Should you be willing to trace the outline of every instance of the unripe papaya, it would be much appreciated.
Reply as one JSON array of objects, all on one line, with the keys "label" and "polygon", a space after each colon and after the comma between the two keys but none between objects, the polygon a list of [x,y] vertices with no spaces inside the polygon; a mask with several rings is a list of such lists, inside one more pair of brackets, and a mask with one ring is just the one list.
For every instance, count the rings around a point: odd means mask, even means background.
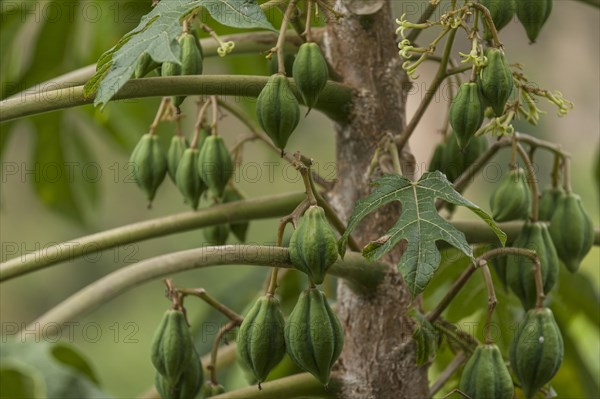
[{"label": "unripe papaya", "polygon": [[[498,32],[507,25],[512,19],[516,10],[516,5],[515,0],[480,0],[479,2],[489,10],[493,21]],[[486,23],[486,38],[490,38],[491,36],[488,29]]]},{"label": "unripe papaya", "polygon": [[552,379],[559,369],[562,362],[564,349],[562,336],[551,310],[547,308],[536,308],[528,311],[524,319],[519,325],[510,346],[509,354],[511,366],[527,399],[533,398],[540,389]]},{"label": "unripe papaya", "polygon": [[453,131],[446,139],[445,143],[444,154],[441,161],[442,162],[440,170],[446,175],[449,181],[453,182],[469,167],[476,161],[478,157],[486,151],[488,147],[488,143],[486,137],[482,136],[473,138],[464,148],[460,148],[458,144],[458,140],[456,135]]},{"label": "unripe papaya", "polygon": [[494,220],[502,222],[527,219],[531,209],[531,193],[527,181],[527,177],[525,172],[522,168],[518,168],[509,172],[501,181],[499,185],[493,193],[490,199],[490,206]]},{"label": "unripe papaya", "polygon": [[289,85],[288,81],[283,75],[273,74],[269,79],[266,85],[262,90],[257,99],[256,107],[258,122],[277,147],[283,150],[285,147],[290,136],[297,126],[299,122],[300,114],[299,105],[297,100]]},{"label": "unripe papaya", "polygon": [[443,162],[446,145],[445,143],[440,143],[435,148],[429,163],[428,171],[433,171],[438,170],[443,172]]},{"label": "unripe papaya", "polygon": [[456,135],[460,148],[465,147],[471,139],[476,131],[481,127],[484,117],[484,111],[485,107],[481,95],[479,85],[473,82],[468,83],[464,83],[460,86],[457,94],[450,105],[449,116],[450,123]]},{"label": "unripe papaya", "polygon": [[181,75],[200,75],[203,71],[203,60],[202,51],[197,37],[192,33],[185,32],[179,39],[181,51]]},{"label": "unripe papaya", "polygon": [[559,258],[562,260],[569,271],[574,273],[579,269],[581,262],[590,250],[593,244],[594,238],[594,230],[592,220],[582,204],[580,196],[574,193],[568,193],[558,200],[558,204],[552,217],[549,230]]},{"label": "unripe papaya", "polygon": [[136,79],[145,77],[146,75],[160,66],[160,64],[154,61],[148,53],[144,52],[139,58],[139,59],[134,72],[134,76]]},{"label": "unripe papaya", "polygon": [[164,376],[157,372],[155,378],[155,386],[162,399],[194,399],[201,389],[203,380],[204,379],[203,372],[197,353],[195,353],[193,358],[179,380],[175,384],[171,384]]},{"label": "unripe papaya", "polygon": [[167,161],[168,173],[173,182],[176,182],[176,173],[177,167],[185,150],[189,147],[189,143],[185,137],[178,135],[174,135],[171,140],[169,148],[167,152]]},{"label": "unripe papaya", "polygon": [[323,208],[316,206],[310,206],[301,219],[297,229],[292,234],[289,245],[290,259],[295,268],[307,274],[315,284],[321,284],[330,266],[336,261],[338,257],[336,236],[326,218]]},{"label": "unripe papaya", "polygon": [[315,43],[309,42],[301,45],[298,52],[296,59],[293,65],[293,78],[306,106],[310,109],[316,104],[320,94],[327,84],[328,76],[328,66],[326,61],[321,52],[320,47]]},{"label": "unripe papaya", "polygon": [[192,361],[197,361],[196,353],[192,338],[183,312],[171,309],[165,313],[158,328],[155,332],[151,350],[151,359],[155,368],[164,378],[167,383],[171,386],[176,386],[181,377]]},{"label": "unripe papaya", "polygon": [[221,224],[207,227],[203,229],[203,234],[207,244],[214,246],[224,245],[227,241],[229,234],[229,224]]},{"label": "unripe papaya", "polygon": [[[285,72],[286,76],[293,76],[293,66],[296,56],[292,53],[284,53],[284,62]],[[278,57],[274,54],[268,62],[269,75],[278,74]]]},{"label": "unripe papaya", "polygon": [[187,148],[184,152],[176,172],[176,184],[188,204],[195,210],[198,208],[200,197],[206,188],[206,186],[198,174],[198,163],[199,151],[194,148]]},{"label": "unripe papaya", "polygon": [[[181,65],[171,62],[164,62],[161,67],[161,76],[165,77],[180,76],[181,74]],[[178,108],[182,104],[185,99],[185,96],[171,96],[171,101],[173,102],[174,106]]]},{"label": "unripe papaya", "polygon": [[280,309],[279,301],[271,295],[266,295],[259,298],[245,317],[240,327],[237,337],[237,350],[238,358],[253,374],[259,384],[266,380],[269,373],[283,358],[286,352],[285,347],[284,329],[285,323],[283,315]]},{"label": "unripe papaya", "polygon": [[521,23],[525,29],[529,40],[533,43],[535,42],[543,26],[549,17],[552,9],[552,0],[519,0],[517,3],[516,13]]},{"label": "unripe papaya", "polygon": [[157,136],[150,134],[144,134],[132,152],[129,162],[133,165],[133,176],[137,184],[146,194],[148,201],[152,202],[158,188],[164,179],[167,172],[167,159]]},{"label": "unripe papaya", "polygon": [[[515,247],[528,249],[536,251],[540,261],[544,293],[548,293],[554,285],[558,277],[559,265],[558,257],[556,251],[545,223],[539,222],[532,223],[527,221],[512,245]],[[533,272],[534,264],[529,258],[522,256],[508,255],[506,261],[506,277],[508,285],[521,301],[525,309],[530,309],[534,307],[537,299],[534,274]]]},{"label": "unripe papaya", "polygon": [[460,391],[472,399],[513,399],[514,389],[512,379],[503,359],[499,348],[494,344],[484,344],[478,346],[466,364],[461,375],[460,386]]},{"label": "unripe papaya", "polygon": [[327,302],[325,295],[315,287],[302,292],[285,325],[285,340],[287,352],[292,360],[302,369],[312,374],[324,385],[328,384],[332,367],[342,351],[344,338],[341,324]]},{"label": "unripe papaya", "polygon": [[505,106],[513,90],[514,85],[512,72],[509,67],[502,51],[495,48],[489,48],[486,53],[487,61],[487,65],[481,70],[480,82],[482,94],[485,100],[492,108],[496,116],[501,116],[504,112]]},{"label": "unripe papaya", "polygon": [[[241,242],[245,242],[249,224],[248,222],[238,222],[236,223],[230,223],[230,229],[231,231],[237,239]],[[227,186],[224,192],[223,197],[223,202],[225,203],[244,200],[245,196],[235,187],[231,186]]]},{"label": "unripe papaya", "polygon": [[559,187],[549,187],[544,189],[541,195],[539,203],[539,211],[538,216],[539,220],[544,221],[550,221],[554,213],[559,201],[565,194],[564,190]]},{"label": "unripe papaya", "polygon": [[231,157],[223,140],[220,136],[211,135],[205,141],[199,153],[198,166],[198,171],[201,178],[208,187],[213,195],[218,198],[221,198],[227,184],[233,173],[233,163]]}]

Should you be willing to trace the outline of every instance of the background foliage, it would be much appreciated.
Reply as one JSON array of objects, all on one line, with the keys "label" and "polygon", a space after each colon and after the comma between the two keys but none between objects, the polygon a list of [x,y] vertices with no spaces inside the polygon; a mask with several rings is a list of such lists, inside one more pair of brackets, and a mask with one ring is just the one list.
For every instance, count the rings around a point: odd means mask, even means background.
[{"label": "background foliage", "polygon": [[[146,209],[143,195],[127,175],[126,161],[132,148],[151,122],[159,99],[112,102],[100,113],[91,106],[38,116],[0,126],[0,155],[2,159],[1,222],[2,261],[61,241],[124,224],[187,210],[173,184],[164,184],[151,211]],[[600,106],[599,50],[596,39],[600,33],[598,14],[573,1],[560,1],[536,45],[528,46],[523,29],[514,23],[503,31],[500,38],[510,46],[511,59],[522,62],[535,80],[563,91],[577,106],[566,118],[559,119],[551,112],[536,129],[526,128],[535,135],[561,143],[573,156],[573,185],[598,226],[598,190],[592,182],[592,160],[596,160],[600,128],[597,113]],[[33,85],[94,62],[150,10],[150,1],[78,1],[14,2],[23,8],[16,12],[2,5],[0,36],[1,99],[10,96]],[[120,297],[81,320],[74,330],[73,342],[91,360],[104,390],[117,397],[133,397],[152,385],[153,371],[148,355],[153,331],[168,304],[163,297],[163,286],[155,281]],[[198,246],[204,241],[201,232],[193,231],[110,250],[4,283],[0,292],[0,320],[3,326],[26,323],[88,283],[126,264],[157,255]],[[551,305],[566,338],[565,362],[553,383],[558,392],[568,392],[570,397],[599,397],[598,378],[600,371],[599,251],[596,246],[585,260],[579,275],[565,274]],[[302,189],[295,173],[258,143],[247,145],[243,165],[235,177],[249,197]],[[241,310],[250,303],[268,271],[240,267],[223,278],[223,273],[215,269],[183,273],[173,279],[180,286],[204,287],[232,308]],[[305,152],[317,160],[317,169],[331,179],[335,171],[332,125],[314,111],[299,127],[288,146]],[[465,330],[481,324],[487,299],[481,279],[475,276],[445,316]],[[420,163],[424,167],[439,137],[447,105],[443,88],[411,143]],[[205,73],[267,74],[267,62],[259,54],[206,60]],[[189,301],[199,351],[206,352],[224,319],[204,305]],[[444,252],[445,261],[427,291],[426,306],[434,304],[467,262],[454,251]],[[507,158],[498,157],[465,196],[488,211],[488,195],[507,167]],[[500,321],[520,310],[516,299],[499,291],[499,305],[496,312],[501,337],[508,341],[510,327]],[[261,221],[250,224],[249,242],[274,242],[275,221]],[[417,107],[431,78],[424,69],[409,96],[409,114]],[[221,131],[230,146],[245,129],[230,117],[222,121]],[[409,19],[415,20],[424,2],[396,2],[397,16],[406,11]],[[229,389],[246,384],[241,371],[236,365],[222,380]],[[434,379],[451,357],[447,351],[440,353],[430,373]],[[174,127],[164,123],[158,132],[166,143]],[[32,7],[48,10],[44,18],[36,20]],[[253,100],[229,99],[253,110]],[[565,21],[577,21],[577,27],[564,32]],[[214,23],[220,35],[235,31]],[[537,156],[538,165],[549,165],[552,160]],[[471,218],[469,212],[458,211],[456,219]],[[188,100],[183,112],[193,113],[193,103]],[[541,171],[542,186],[548,182],[548,173]],[[191,131],[192,117],[185,120],[186,131]],[[269,16],[277,26],[278,12]],[[56,165],[63,177],[55,179]],[[1,353],[8,349],[3,339]],[[333,278],[327,287],[333,292]]]}]

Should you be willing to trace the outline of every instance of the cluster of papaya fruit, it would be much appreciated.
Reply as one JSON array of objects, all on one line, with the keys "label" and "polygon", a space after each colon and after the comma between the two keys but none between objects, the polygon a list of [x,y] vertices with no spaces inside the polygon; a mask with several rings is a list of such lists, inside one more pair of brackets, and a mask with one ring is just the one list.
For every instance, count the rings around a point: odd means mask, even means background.
[{"label": "cluster of papaya fruit", "polygon": [[[299,103],[293,90],[285,76],[279,73],[273,73],[257,98],[256,109],[259,124],[271,139],[275,145],[283,151],[291,134],[296,128],[300,119],[300,112]],[[295,85],[305,105],[310,109],[315,106],[321,93],[325,87],[328,79],[328,65],[317,43],[308,42],[301,45],[295,58],[291,55],[286,55],[284,62],[287,73],[291,69]]]},{"label": "cluster of papaya fruit", "polygon": [[[515,13],[524,28],[530,41],[535,42],[542,28],[550,16],[553,8],[553,0],[480,0],[479,3],[485,6],[489,10],[496,29],[499,31],[507,25],[513,19]],[[491,37],[489,30],[486,27],[486,39]]]},{"label": "cluster of papaya fruit", "polygon": [[[270,293],[258,299],[245,317],[238,333],[237,344],[238,358],[253,375],[260,385],[265,380],[269,373],[283,358],[286,352],[296,365],[315,376],[322,384],[327,385],[330,379],[331,370],[342,350],[344,337],[341,324],[328,303],[324,293],[313,285],[301,293],[289,317],[285,321],[278,300]],[[321,284],[328,270],[338,258],[336,237],[325,216],[323,208],[312,205],[305,213],[291,238],[289,246],[290,259],[296,269],[306,274],[314,284]]]}]

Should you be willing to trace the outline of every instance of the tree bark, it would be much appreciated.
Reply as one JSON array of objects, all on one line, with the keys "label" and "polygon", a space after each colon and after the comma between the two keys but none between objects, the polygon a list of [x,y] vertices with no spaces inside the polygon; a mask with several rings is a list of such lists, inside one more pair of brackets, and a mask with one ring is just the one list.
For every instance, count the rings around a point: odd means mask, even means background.
[{"label": "tree bark", "polygon": [[[329,196],[332,204],[343,219],[347,220],[357,200],[368,194],[370,184],[366,173],[378,142],[388,133],[398,135],[405,125],[406,86],[408,82],[402,68],[395,37],[395,25],[390,2],[386,1],[379,11],[371,15],[355,15],[346,7],[348,0],[336,0],[334,9],[344,15],[338,21],[330,21],[324,43],[326,54],[332,67],[345,83],[353,87],[356,92],[350,112],[349,122],[337,125],[337,170],[338,182]],[[399,257],[398,251],[389,257],[390,269],[386,279],[376,292],[369,296],[358,295],[341,281],[338,290],[338,314],[345,330],[345,344],[339,365],[344,384],[341,397],[356,399],[375,398],[379,399],[424,398],[428,397],[427,367],[417,367],[415,357],[415,345],[412,339],[412,322],[406,312],[414,304],[395,265]],[[399,211],[398,207],[386,207],[366,219],[355,231],[356,240],[362,245],[381,236],[395,223]],[[403,151],[405,164],[411,164],[411,153]]]}]

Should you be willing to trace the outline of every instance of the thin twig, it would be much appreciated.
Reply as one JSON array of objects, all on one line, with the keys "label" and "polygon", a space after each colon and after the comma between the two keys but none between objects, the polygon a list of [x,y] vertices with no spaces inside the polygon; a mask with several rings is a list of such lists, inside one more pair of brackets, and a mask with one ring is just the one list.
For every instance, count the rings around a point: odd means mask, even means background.
[{"label": "thin twig", "polygon": [[539,208],[539,187],[536,174],[534,166],[529,158],[527,153],[521,145],[517,143],[516,149],[527,168],[528,182],[531,190],[532,204],[530,218],[531,222],[536,222],[538,220]]},{"label": "thin twig", "polygon": [[488,307],[486,319],[484,329],[484,335],[485,343],[489,344],[493,343],[490,333],[491,324],[494,311],[497,303],[497,299],[491,274],[488,266],[486,261],[482,260],[480,263],[480,269],[482,270],[483,276],[486,286],[488,293]]},{"label": "thin twig", "polygon": [[205,289],[201,288],[179,288],[176,290],[184,296],[193,296],[197,297],[201,299],[224,315],[230,320],[235,322],[239,322],[243,321],[243,317],[238,314],[234,311],[225,305],[220,302],[215,298],[208,294]]},{"label": "thin twig", "polygon": [[429,398],[433,398],[436,393],[439,392],[448,381],[462,366],[466,361],[467,357],[463,351],[460,351],[440,374],[436,381],[431,386],[429,394]]},{"label": "thin twig", "polygon": [[219,352],[219,347],[222,340],[225,335],[226,334],[233,329],[241,325],[241,321],[230,321],[224,326],[220,329],[215,338],[212,348],[210,356],[211,361],[207,368],[210,372],[210,379],[212,384],[218,385],[217,374],[217,363]]},{"label": "thin twig", "polygon": [[154,135],[159,124],[162,119],[167,107],[169,106],[170,102],[170,97],[163,97],[159,106],[158,110],[152,123],[150,126],[149,130],[149,134]]},{"label": "thin twig", "polygon": [[278,64],[278,73],[285,76],[285,70],[284,55],[283,46],[286,38],[286,34],[287,26],[292,14],[296,7],[297,0],[291,0],[288,5],[286,12],[284,14],[280,29],[279,36],[276,45],[275,50],[277,54]]}]

